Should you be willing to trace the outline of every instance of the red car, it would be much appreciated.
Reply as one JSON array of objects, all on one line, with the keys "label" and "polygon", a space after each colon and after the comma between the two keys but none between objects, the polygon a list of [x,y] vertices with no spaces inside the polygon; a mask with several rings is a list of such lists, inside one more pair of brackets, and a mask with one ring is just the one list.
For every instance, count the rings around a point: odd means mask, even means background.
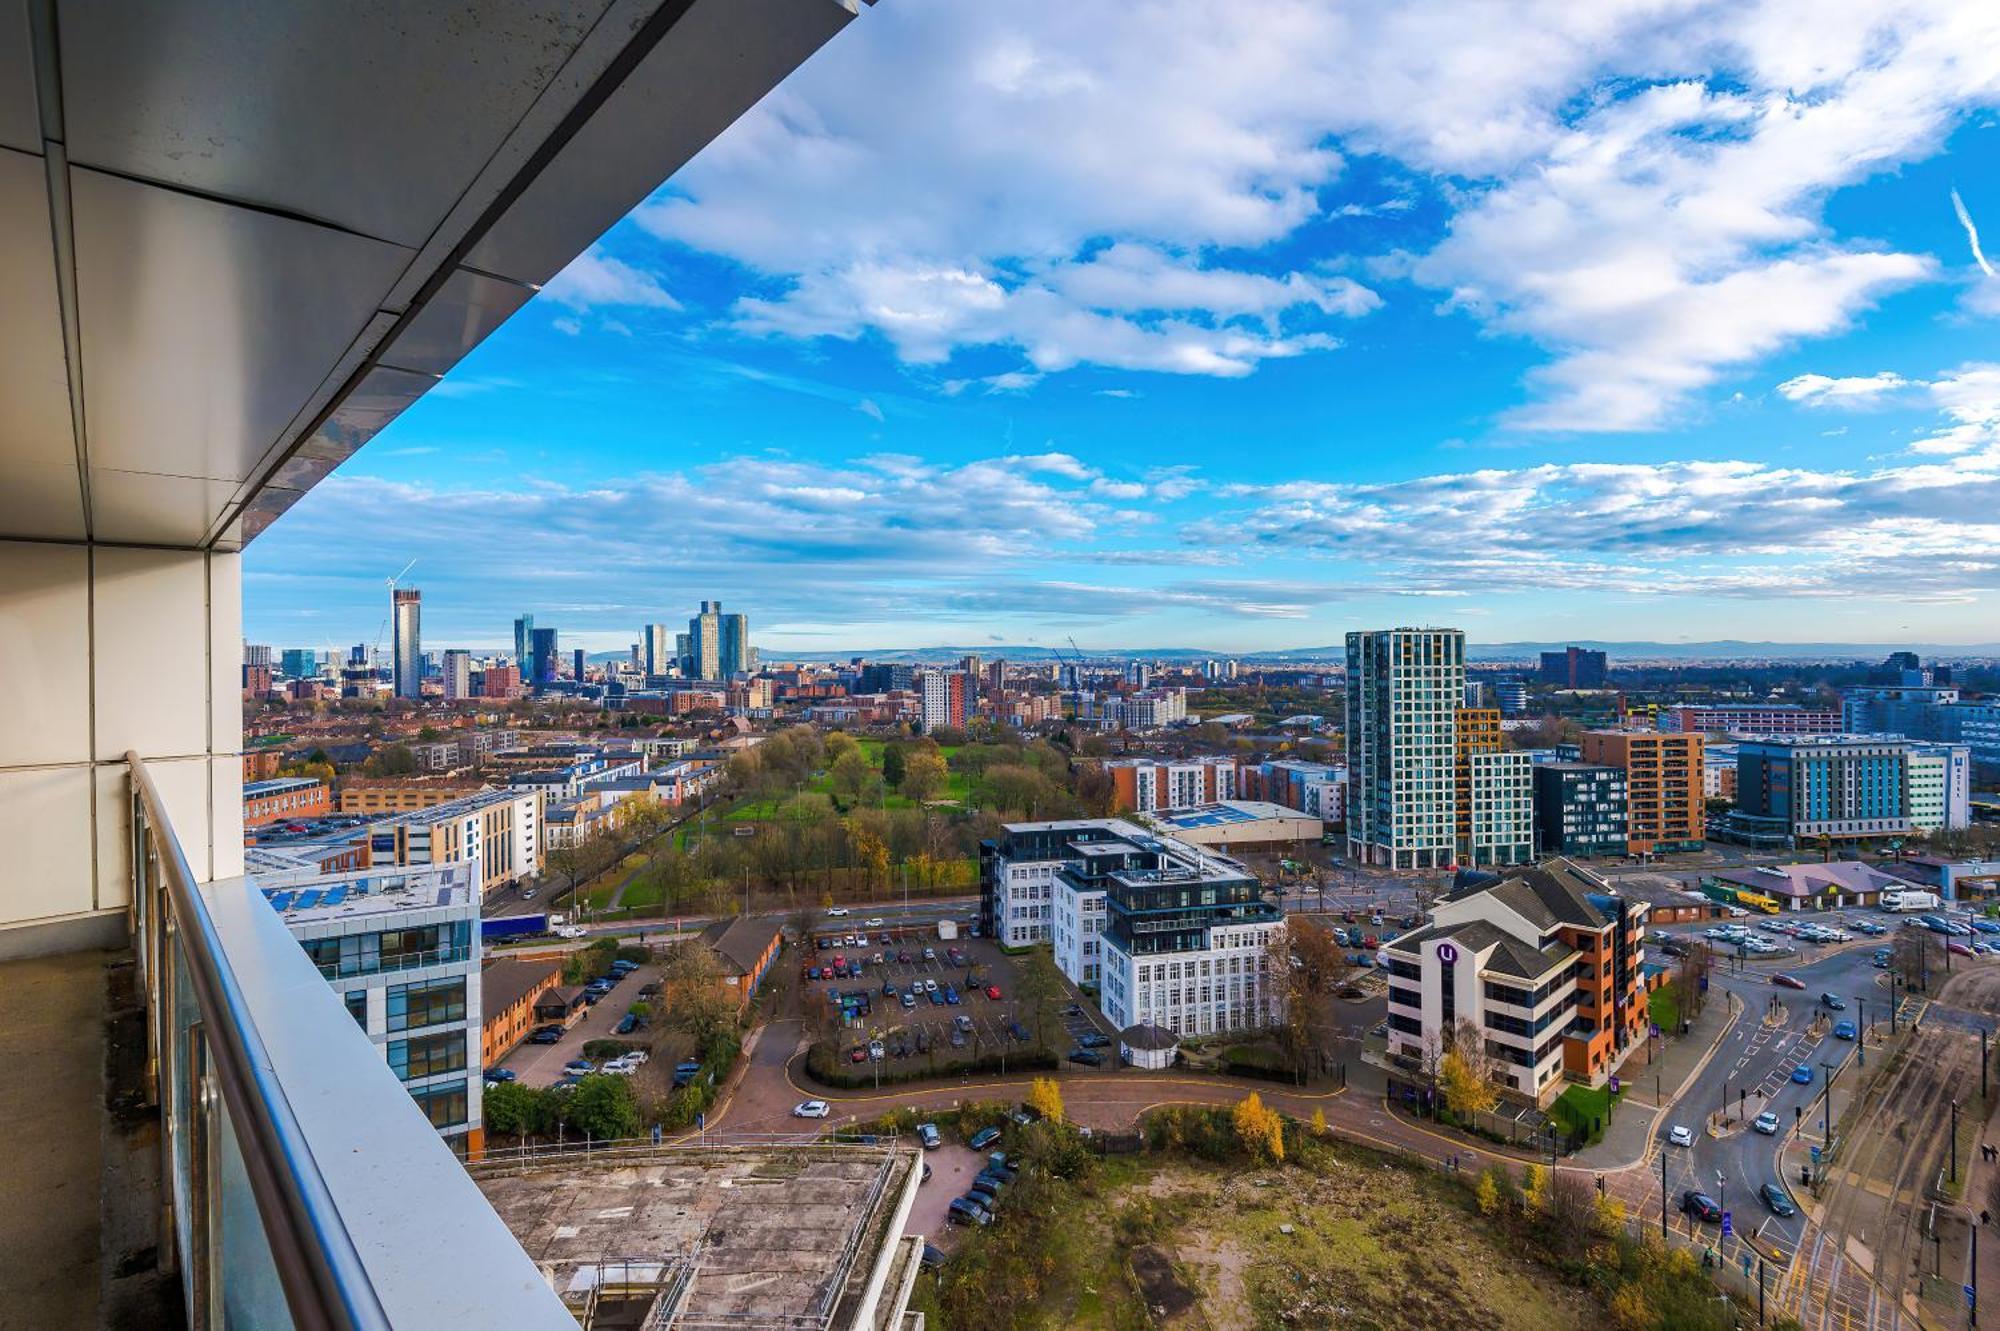
[{"label": "red car", "polygon": [[999,1001],[1002,997],[1001,990],[996,986],[989,986],[985,991],[986,995],[990,1000]]},{"label": "red car", "polygon": [[867,1056],[865,1047],[856,1047],[850,1051],[850,1061],[854,1063],[860,1063],[865,1061]]},{"label": "red car", "polygon": [[1372,950],[1378,948],[1380,944],[1378,937],[1374,934],[1366,934],[1363,940],[1363,946],[1368,949]]},{"label": "red car", "polygon": [[1803,991],[1808,986],[1801,980],[1791,975],[1779,973],[1772,976],[1771,982],[1776,986]]},{"label": "red car", "polygon": [[1954,954],[1969,957],[1976,955],[1969,946],[1961,942],[1952,941],[1947,943],[1947,949]]}]

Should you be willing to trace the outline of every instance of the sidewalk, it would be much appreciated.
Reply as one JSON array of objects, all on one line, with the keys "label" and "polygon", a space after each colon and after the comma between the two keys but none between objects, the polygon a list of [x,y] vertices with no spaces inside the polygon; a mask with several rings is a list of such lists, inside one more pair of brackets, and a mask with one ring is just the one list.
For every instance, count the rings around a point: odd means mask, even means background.
[{"label": "sidewalk", "polygon": [[1661,1115],[1679,1099],[1705,1066],[1743,1008],[1734,994],[1720,990],[1721,1002],[1708,1002],[1686,1036],[1667,1040],[1665,1052],[1649,1061],[1645,1045],[1634,1051],[1618,1069],[1622,1094],[1601,1140],[1579,1151],[1571,1162],[1578,1167],[1604,1171],[1625,1169],[1646,1161]]}]

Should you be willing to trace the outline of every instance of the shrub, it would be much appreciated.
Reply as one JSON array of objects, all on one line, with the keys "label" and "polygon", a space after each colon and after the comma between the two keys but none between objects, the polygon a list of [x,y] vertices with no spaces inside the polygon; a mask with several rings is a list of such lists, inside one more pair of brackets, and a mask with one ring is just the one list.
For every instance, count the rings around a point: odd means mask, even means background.
[{"label": "shrub", "polygon": [[1064,1120],[1064,1105],[1059,1084],[1051,1077],[1038,1077],[1033,1080],[1025,1104],[1044,1119],[1058,1123]]},{"label": "shrub", "polygon": [[1479,1177],[1475,1190],[1475,1196],[1478,1207],[1482,1214],[1492,1218],[1499,1210],[1501,1199],[1500,1190],[1494,1179],[1495,1169],[1489,1166]]},{"label": "shrub", "polygon": [[1266,1107],[1254,1091],[1233,1109],[1231,1118],[1238,1141],[1243,1150],[1254,1159],[1280,1162],[1284,1159],[1283,1116],[1276,1111]]}]

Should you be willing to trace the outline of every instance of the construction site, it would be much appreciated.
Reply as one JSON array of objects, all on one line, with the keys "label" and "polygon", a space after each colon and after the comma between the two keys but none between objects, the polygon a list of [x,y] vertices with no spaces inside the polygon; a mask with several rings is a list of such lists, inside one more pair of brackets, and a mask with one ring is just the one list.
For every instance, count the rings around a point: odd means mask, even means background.
[{"label": "construction site", "polygon": [[471,1168],[479,1187],[585,1331],[888,1331],[899,1326],[919,1265],[922,1241],[902,1234],[920,1179],[920,1151],[899,1145],[757,1143],[704,1146],[627,1146],[489,1159]]}]

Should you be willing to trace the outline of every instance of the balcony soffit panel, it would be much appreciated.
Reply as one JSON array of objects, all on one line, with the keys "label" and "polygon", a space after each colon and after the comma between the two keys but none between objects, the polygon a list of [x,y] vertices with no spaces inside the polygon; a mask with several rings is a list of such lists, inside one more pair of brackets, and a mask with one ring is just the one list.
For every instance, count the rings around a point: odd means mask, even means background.
[{"label": "balcony soffit panel", "polygon": [[91,467],[92,526],[95,539],[101,542],[187,547],[199,546],[237,487],[231,482],[191,477]]},{"label": "balcony soffit panel", "polygon": [[54,260],[44,158],[0,148],[0,311],[5,311],[4,351],[0,351],[0,457],[41,467],[68,465],[74,479],[76,454]]},{"label": "balcony soffit panel", "polygon": [[0,146],[38,154],[42,149],[42,137],[37,106],[28,0],[0,0]]},{"label": "balcony soffit panel", "polygon": [[84,392],[91,466],[239,482],[246,479],[375,312],[375,300],[410,262],[412,251],[356,235],[82,169],[71,169]]},{"label": "balcony soffit panel", "polygon": [[415,249],[422,246],[563,67],[608,7],[608,0],[545,0],[497,5],[424,5],[395,0],[287,0],[283,3],[217,5],[207,0],[60,0],[63,87],[72,162],[306,217]]},{"label": "balcony soffit panel", "polygon": [[399,369],[418,372],[435,379],[442,376],[532,297],[533,289],[520,284],[461,269],[455,270],[379,358],[383,364]]}]

